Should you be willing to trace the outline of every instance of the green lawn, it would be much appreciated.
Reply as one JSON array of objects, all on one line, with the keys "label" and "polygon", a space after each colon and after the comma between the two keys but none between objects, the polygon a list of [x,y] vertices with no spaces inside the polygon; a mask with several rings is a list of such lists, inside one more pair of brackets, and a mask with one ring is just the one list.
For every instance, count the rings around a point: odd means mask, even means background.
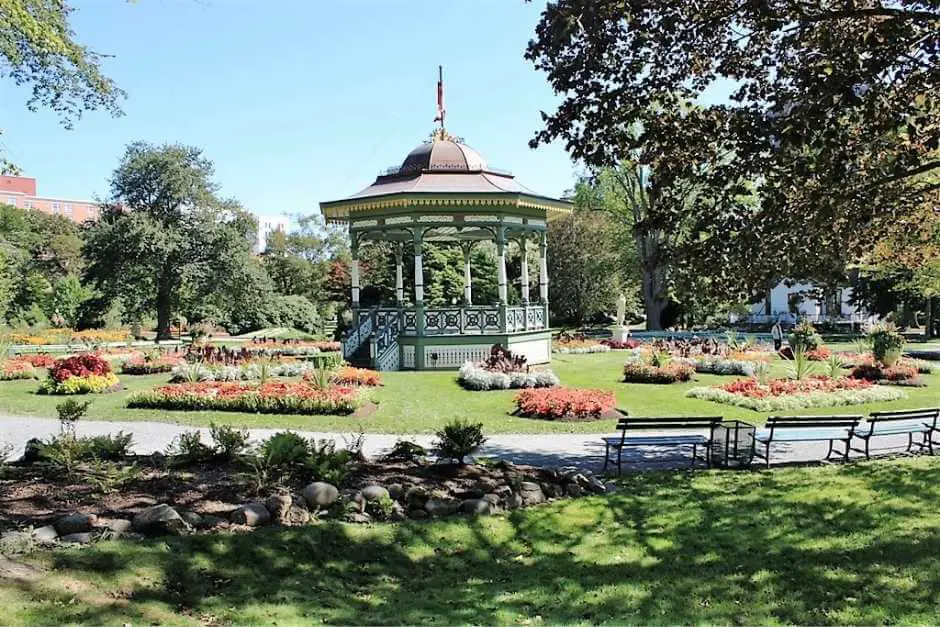
[{"label": "green lawn", "polygon": [[184,624],[264,623],[443,624],[539,623],[740,624],[937,624],[940,614],[940,459],[920,457],[835,466],[748,472],[644,473],[625,478],[616,494],[554,503],[497,517],[358,526],[330,523],[287,529],[267,528],[253,534],[213,535],[142,542],[105,542],[86,549],[59,549],[21,558],[39,570],[15,580],[0,573],[0,597],[5,623]]},{"label": "green lawn", "polygon": [[[373,394],[379,406],[376,412],[363,418],[340,416],[296,416],[245,414],[226,412],[173,412],[158,410],[124,409],[124,400],[129,392],[166,382],[168,375],[121,376],[127,391],[93,397],[88,419],[109,420],[146,420],[205,426],[212,421],[252,427],[277,427],[329,431],[351,432],[362,428],[365,432],[429,433],[456,417],[482,422],[487,433],[600,432],[613,429],[614,421],[582,422],[553,422],[513,417],[507,414],[513,409],[513,391],[467,392],[456,385],[454,372],[391,372],[382,374],[385,385]],[[618,352],[582,355],[554,355],[552,367],[566,386],[603,388],[615,391],[619,406],[633,415],[719,415],[753,421],[761,421],[765,416],[749,410],[685,397],[685,391],[692,387],[730,381],[735,378],[700,374],[694,383],[666,385],[624,384],[618,380],[625,354]],[[0,413],[55,417],[55,406],[62,398],[32,394],[38,385],[35,381],[0,382]],[[863,413],[881,409],[935,406],[940,402],[940,371],[925,377],[929,384],[927,388],[905,388],[909,398],[889,403],[858,405],[847,408],[815,408],[801,412],[819,414],[848,411]],[[773,366],[775,375],[785,376],[786,364],[778,361]]]}]

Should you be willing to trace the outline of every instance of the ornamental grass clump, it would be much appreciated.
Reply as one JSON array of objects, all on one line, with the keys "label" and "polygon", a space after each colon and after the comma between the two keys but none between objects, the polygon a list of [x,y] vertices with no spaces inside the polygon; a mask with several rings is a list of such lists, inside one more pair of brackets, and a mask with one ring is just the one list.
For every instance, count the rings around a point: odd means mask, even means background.
[{"label": "ornamental grass clump", "polygon": [[614,393],[606,390],[557,387],[558,388],[526,390],[519,392],[514,399],[518,414],[527,417],[551,420],[578,419],[579,420],[596,419],[613,409],[616,401]]},{"label": "ornamental grass clump", "polygon": [[455,420],[445,425],[441,430],[436,432],[437,439],[434,444],[441,458],[454,461],[459,465],[464,465],[467,457],[471,455],[486,443],[486,439],[483,434],[483,423],[472,423],[468,421]]},{"label": "ornamental grass clump", "polygon": [[877,362],[887,367],[894,366],[901,357],[906,339],[901,334],[893,323],[889,322],[873,327],[869,333],[868,338],[871,344],[873,356]]},{"label": "ornamental grass clump", "polygon": [[49,370],[48,377],[42,382],[38,391],[41,394],[79,394],[111,392],[117,390],[120,385],[118,378],[111,370],[110,364],[99,356],[88,353],[57,360]]}]

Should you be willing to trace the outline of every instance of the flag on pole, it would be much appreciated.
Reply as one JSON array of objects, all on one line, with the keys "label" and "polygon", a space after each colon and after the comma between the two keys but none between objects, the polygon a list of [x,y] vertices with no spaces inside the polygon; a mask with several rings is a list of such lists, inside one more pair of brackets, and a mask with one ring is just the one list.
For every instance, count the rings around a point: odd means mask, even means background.
[{"label": "flag on pole", "polygon": [[444,119],[446,111],[444,101],[444,90],[442,74],[442,66],[439,66],[439,79],[437,85],[437,114],[433,121],[441,123],[441,129],[444,125]]}]

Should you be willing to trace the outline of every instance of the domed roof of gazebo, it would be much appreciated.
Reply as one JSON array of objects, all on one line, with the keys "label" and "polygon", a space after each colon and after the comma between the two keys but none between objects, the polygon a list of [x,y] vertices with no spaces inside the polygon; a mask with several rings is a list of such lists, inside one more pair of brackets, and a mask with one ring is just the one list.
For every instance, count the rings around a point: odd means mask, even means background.
[{"label": "domed roof of gazebo", "polygon": [[321,210],[329,222],[344,222],[354,215],[364,215],[387,209],[401,210],[410,207],[463,207],[472,212],[484,206],[501,206],[507,210],[512,206],[525,206],[537,211],[556,215],[570,213],[571,203],[539,195],[518,182],[511,173],[491,168],[479,152],[441,130],[434,133],[430,140],[419,145],[408,154],[400,165],[379,174],[371,185],[344,199],[320,203]]},{"label": "domed roof of gazebo", "polygon": [[449,137],[443,139],[436,139],[423,143],[410,152],[398,170],[398,174],[409,174],[420,172],[480,171],[485,170],[487,166],[486,162],[480,154],[472,148]]}]

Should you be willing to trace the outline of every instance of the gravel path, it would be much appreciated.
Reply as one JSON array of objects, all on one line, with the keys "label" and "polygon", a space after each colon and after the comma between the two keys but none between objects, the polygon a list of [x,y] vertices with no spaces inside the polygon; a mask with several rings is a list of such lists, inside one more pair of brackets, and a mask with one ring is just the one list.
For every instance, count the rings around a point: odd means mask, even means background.
[{"label": "gravel path", "polygon": [[[600,439],[604,434],[498,434],[489,436],[481,454],[508,459],[514,462],[548,466],[577,465],[597,471],[603,464],[604,446]],[[143,454],[165,450],[179,433],[196,428],[167,423],[149,422],[126,422],[82,421],[77,424],[78,435],[98,435],[123,431],[134,433],[134,451]],[[30,438],[46,438],[58,433],[59,425],[57,419],[0,415],[0,443],[8,443],[14,447],[12,458],[21,455],[25,444]],[[624,469],[651,469],[687,466],[689,452],[655,447],[628,451],[624,456]],[[826,443],[802,443],[794,445],[784,443],[775,446],[772,453],[774,463],[820,460],[826,453]],[[363,449],[366,455],[373,456],[389,450],[398,439],[407,439],[431,448],[434,435],[415,435],[373,434],[365,434]],[[880,438],[872,452],[894,452],[906,446],[907,436]],[[306,437],[335,440],[340,446],[354,438],[356,434],[298,431]],[[250,429],[252,440],[261,440],[280,430],[276,429]],[[201,428],[205,441],[209,441],[208,428]]]}]

